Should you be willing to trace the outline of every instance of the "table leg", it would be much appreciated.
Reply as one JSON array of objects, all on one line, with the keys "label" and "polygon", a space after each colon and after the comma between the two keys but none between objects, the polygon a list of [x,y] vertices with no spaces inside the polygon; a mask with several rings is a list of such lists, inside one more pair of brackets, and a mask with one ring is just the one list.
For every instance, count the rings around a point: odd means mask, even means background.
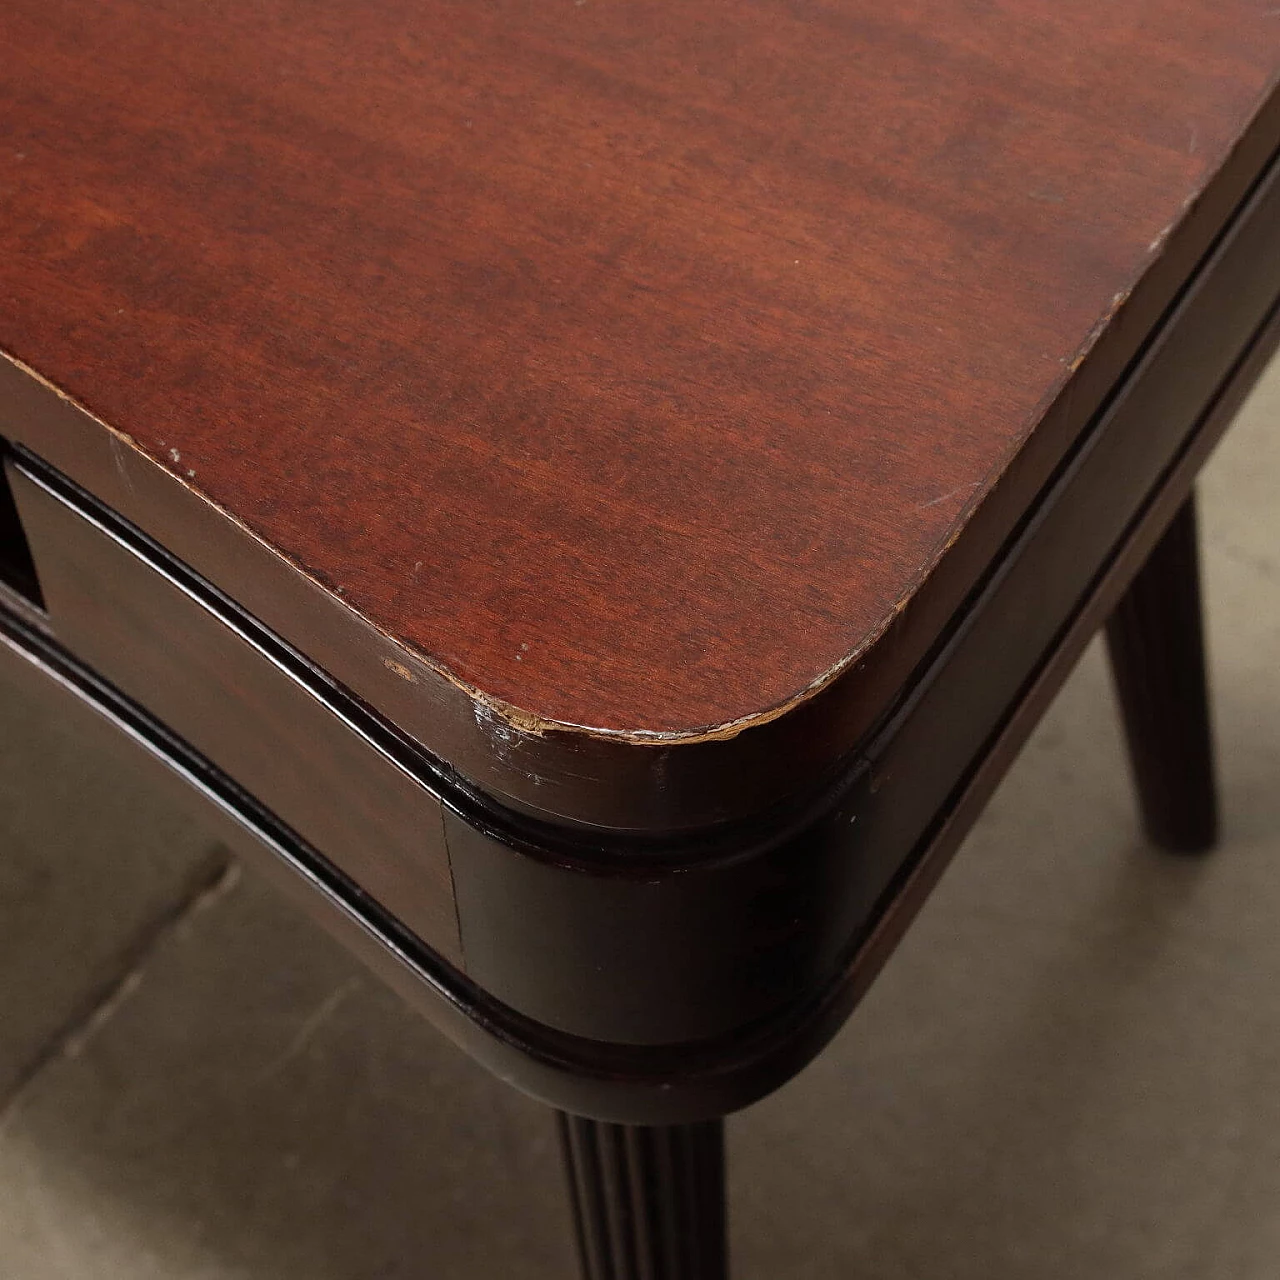
[{"label": "table leg", "polygon": [[1146,832],[1154,843],[1172,851],[1197,852],[1211,848],[1217,835],[1217,807],[1201,613],[1195,495],[1188,498],[1118,604],[1106,627],[1108,647]]},{"label": "table leg", "polygon": [[557,1113],[574,1215],[583,1280],[727,1280],[727,1255],[723,1122],[717,1121],[671,1126],[636,1126],[613,1124]]}]

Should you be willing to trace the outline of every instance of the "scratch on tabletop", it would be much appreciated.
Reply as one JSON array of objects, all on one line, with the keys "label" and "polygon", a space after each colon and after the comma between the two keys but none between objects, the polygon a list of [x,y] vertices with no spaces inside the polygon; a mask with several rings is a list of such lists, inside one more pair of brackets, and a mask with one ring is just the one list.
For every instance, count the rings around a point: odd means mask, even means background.
[{"label": "scratch on tabletop", "polygon": [[918,505],[918,510],[924,510],[940,504],[962,493],[970,492],[977,487],[980,482],[974,482],[968,485],[960,486],[939,496]]}]

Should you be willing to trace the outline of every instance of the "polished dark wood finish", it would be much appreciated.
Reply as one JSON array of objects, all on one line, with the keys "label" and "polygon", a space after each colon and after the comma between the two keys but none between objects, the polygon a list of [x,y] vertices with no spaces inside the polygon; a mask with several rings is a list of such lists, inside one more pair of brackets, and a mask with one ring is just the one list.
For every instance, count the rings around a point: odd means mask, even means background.
[{"label": "polished dark wood finish", "polygon": [[1082,606],[921,847],[909,858],[866,929],[860,932],[822,991],[759,1027],[709,1043],[656,1048],[608,1045],[564,1036],[521,1017],[444,966],[329,864],[248,795],[135,705],[124,699],[37,628],[0,609],[0,666],[12,666],[22,682],[49,681],[51,715],[76,719],[88,751],[107,725],[116,749],[128,750],[137,767],[149,770],[157,785],[180,785],[202,806],[230,846],[249,859],[436,1025],[496,1074],[555,1106],[589,1110],[596,1115],[653,1123],[722,1114],[762,1096],[797,1072],[837,1029],[877,974],[1014,756],[1091,636],[1105,620],[1190,489],[1192,479],[1280,339],[1280,322],[1274,316],[1243,358],[1155,492]]},{"label": "polished dark wood finish", "polygon": [[886,710],[1096,413],[1280,140],[1273,82],[1280,28],[1256,3],[1155,0],[1138,17],[1115,5],[894,6],[432,6],[194,5],[15,0],[0,12],[0,98],[11,127],[0,345],[11,353],[4,426],[181,556],[424,745],[512,804],[578,821],[669,830],[766,808],[848,752]]},{"label": "polished dark wood finish", "polygon": [[1193,496],[1184,504],[1118,604],[1106,626],[1108,649],[1146,834],[1156,844],[1175,852],[1204,852],[1217,840],[1218,813],[1202,616],[1196,510]]},{"label": "polished dark wood finish", "polygon": [[[815,899],[832,904],[854,889],[854,916],[845,918],[846,935],[831,927],[831,915],[811,921],[818,950],[834,943],[823,978],[811,990],[790,965],[779,966],[795,982],[791,1002],[752,1026],[692,1043],[661,1045],[610,1044],[573,1036],[522,1015],[441,962],[314,850],[135,707],[126,704],[44,636],[12,622],[19,648],[38,669],[53,671],[137,746],[176,769],[180,777],[253,836],[247,847],[267,853],[260,864],[433,1021],[499,1075],[556,1106],[620,1121],[658,1123],[717,1115],[750,1102],[789,1078],[825,1043],[869,985],[1071,664],[1110,612],[1191,488],[1192,479],[1280,338],[1280,323],[1273,310],[1164,469],[1057,635],[956,784],[918,843],[899,863],[881,863],[884,892],[859,898],[856,881],[837,891],[817,878]],[[496,810],[461,805],[466,797],[454,791],[452,812],[466,813],[469,826],[535,861],[594,880],[608,864],[584,864],[589,847],[549,843],[554,833],[527,823],[516,828]],[[687,883],[688,868],[634,862],[634,849],[609,852],[609,864],[627,858],[637,883]],[[721,941],[726,948],[764,942],[749,916],[730,912],[723,919]],[[742,833],[727,832],[725,842],[685,853],[702,872],[736,861],[724,857]],[[866,876],[877,860],[854,855],[837,841],[832,847],[836,865]],[[629,971],[633,980],[648,969],[654,952],[637,945]],[[799,853],[794,859],[801,883],[823,864]],[[1061,504],[1069,482],[1053,498],[1063,529],[1078,523]],[[1028,524],[1028,540],[1053,523],[1042,513]],[[546,895],[526,899],[527,914],[546,913]],[[921,687],[944,685],[945,660]],[[772,905],[780,896],[772,884],[758,899]],[[1126,469],[1102,466],[1100,473],[1123,477]],[[795,815],[802,833],[815,816]],[[866,774],[855,774],[849,784],[866,784]],[[33,461],[18,464],[41,473]],[[536,948],[526,958],[539,964]]]},{"label": "polished dark wood finish", "polygon": [[[443,803],[442,826],[402,827],[398,847],[440,839],[449,856],[450,884],[435,878],[435,913],[442,923],[456,911],[461,966],[469,978],[509,1008],[560,1034],[636,1047],[705,1045],[710,1063],[740,1030],[797,1018],[832,982],[948,806],[1115,549],[1133,535],[1134,523],[1179,456],[1221,425],[1215,405],[1234,390],[1265,336],[1280,286],[1280,183],[1273,168],[1262,177],[1119,386],[964,607],[936,639],[928,662],[902,692],[892,714],[835,771],[815,776],[795,799],[739,824],[639,840],[620,833],[555,828],[495,805],[425,757],[402,760],[402,767]],[[362,774],[361,806],[334,824],[344,843],[328,839],[296,803],[285,814],[396,917],[418,921],[433,882],[398,884],[415,861],[379,852],[377,772],[385,764],[375,759]],[[108,642],[112,626],[92,622],[81,595],[109,613],[116,607],[108,573],[76,571],[82,551],[49,548],[51,580],[68,584],[55,608],[109,671],[132,672],[128,688],[144,692],[149,677],[136,664],[149,632],[187,634],[193,617],[170,618],[162,607],[126,642]],[[239,742],[241,768],[230,766],[232,741],[216,754],[241,785],[267,799],[279,793],[279,781],[251,766],[256,744]],[[163,578],[193,578],[160,549],[140,550],[135,534],[133,556]],[[376,756],[381,726],[347,697],[338,718],[354,723]],[[124,599],[145,599],[152,610],[161,591],[137,565],[139,577]],[[225,598],[216,605],[231,629],[263,631]],[[82,492],[75,499],[98,524],[113,519]],[[166,706],[180,729],[193,718],[182,701]],[[337,708],[343,691],[328,685],[314,695]],[[254,724],[243,720],[221,731],[253,739]],[[334,777],[324,753],[305,776]],[[183,686],[180,670],[170,670],[158,694]],[[33,458],[19,464],[38,479],[42,466]],[[203,712],[197,743],[209,741]]]},{"label": "polished dark wood finish", "polygon": [[557,1112],[557,1120],[572,1203],[583,1280],[726,1280],[728,1274],[725,1193],[724,1137],[722,1122],[656,1127],[609,1124]]},{"label": "polished dark wood finish", "polygon": [[1182,458],[1226,426],[1218,405],[1235,399],[1254,377],[1257,351],[1270,349],[1275,300],[1280,294],[1280,181],[1272,174],[1257,191],[1170,318],[986,577],[981,588],[937,639],[930,660],[903,691],[893,714],[804,803],[773,810],[742,827],[702,834],[697,840],[643,846],[584,835],[553,853],[484,834],[450,812],[445,819],[469,974],[495,995],[539,1020],[579,1034],[635,1043],[690,1040],[778,1012],[826,982],[954,796],[1116,552],[1142,525],[1144,511]]},{"label": "polished dark wood finish", "polygon": [[871,982],[1083,645],[1107,618],[1148,826],[1162,843],[1193,848],[1212,838],[1211,763],[1189,496],[1196,471],[1280,333],[1280,23],[1253,1],[971,5],[693,4],[433,5],[14,0],[0,10],[4,252],[0,254],[0,426],[15,506],[0,492],[0,676],[35,681],[70,715],[190,793],[243,850],[489,1069],[558,1109],[586,1280],[724,1280],[726,1265],[722,1115],[783,1083],[830,1037]]},{"label": "polished dark wood finish", "polygon": [[41,474],[9,464],[5,468],[29,537],[37,548],[39,583],[50,626],[62,642],[243,786],[306,839],[324,850],[339,868],[445,959],[462,962],[440,799],[400,761],[336,706],[325,681],[221,603],[177,564],[165,574],[157,549],[47,471]]}]

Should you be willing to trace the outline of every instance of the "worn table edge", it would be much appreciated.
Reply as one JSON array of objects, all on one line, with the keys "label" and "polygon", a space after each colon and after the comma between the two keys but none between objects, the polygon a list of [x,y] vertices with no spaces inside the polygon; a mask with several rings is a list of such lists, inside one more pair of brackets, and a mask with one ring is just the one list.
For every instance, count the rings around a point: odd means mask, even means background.
[{"label": "worn table edge", "polygon": [[[766,807],[810,784],[814,775],[849,755],[891,709],[1002,545],[1008,541],[1168,314],[1182,287],[1228,226],[1280,145],[1280,94],[1273,85],[1229,156],[1175,226],[1140,280],[1089,336],[1084,354],[1022,449],[1006,460],[1000,477],[939,550],[930,570],[858,646],[785,702],[723,724],[676,732],[560,723],[493,697],[380,628],[158,458],[57,387],[17,353],[0,352],[0,432],[46,459],[214,583],[403,732],[505,804],[556,820],[603,826],[672,829],[723,821]],[[774,789],[761,792],[758,762],[745,788],[732,782],[744,758],[777,760]],[[817,744],[795,753],[795,773],[788,773],[788,748],[803,740]]]}]

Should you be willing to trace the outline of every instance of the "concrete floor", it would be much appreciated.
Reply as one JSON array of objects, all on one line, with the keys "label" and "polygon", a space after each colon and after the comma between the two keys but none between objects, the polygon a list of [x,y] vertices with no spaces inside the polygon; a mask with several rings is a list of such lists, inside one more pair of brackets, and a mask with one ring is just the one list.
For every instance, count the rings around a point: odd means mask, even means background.
[{"label": "concrete floor", "polygon": [[[1105,669],[1095,645],[1042,725],[876,988],[830,1049],[799,1080],[730,1122],[732,1248],[739,1280],[865,1277],[880,1280],[1273,1279],[1280,1267],[1280,466],[1280,366],[1253,397],[1202,483],[1209,624],[1226,818],[1224,847],[1203,863],[1158,856],[1139,842]],[[570,1277],[572,1261],[552,1127],[539,1106],[498,1086],[383,990],[315,927],[223,856],[206,834],[106,763],[86,759],[67,727],[39,722],[6,690],[0,761],[0,1280],[335,1280]]]}]

